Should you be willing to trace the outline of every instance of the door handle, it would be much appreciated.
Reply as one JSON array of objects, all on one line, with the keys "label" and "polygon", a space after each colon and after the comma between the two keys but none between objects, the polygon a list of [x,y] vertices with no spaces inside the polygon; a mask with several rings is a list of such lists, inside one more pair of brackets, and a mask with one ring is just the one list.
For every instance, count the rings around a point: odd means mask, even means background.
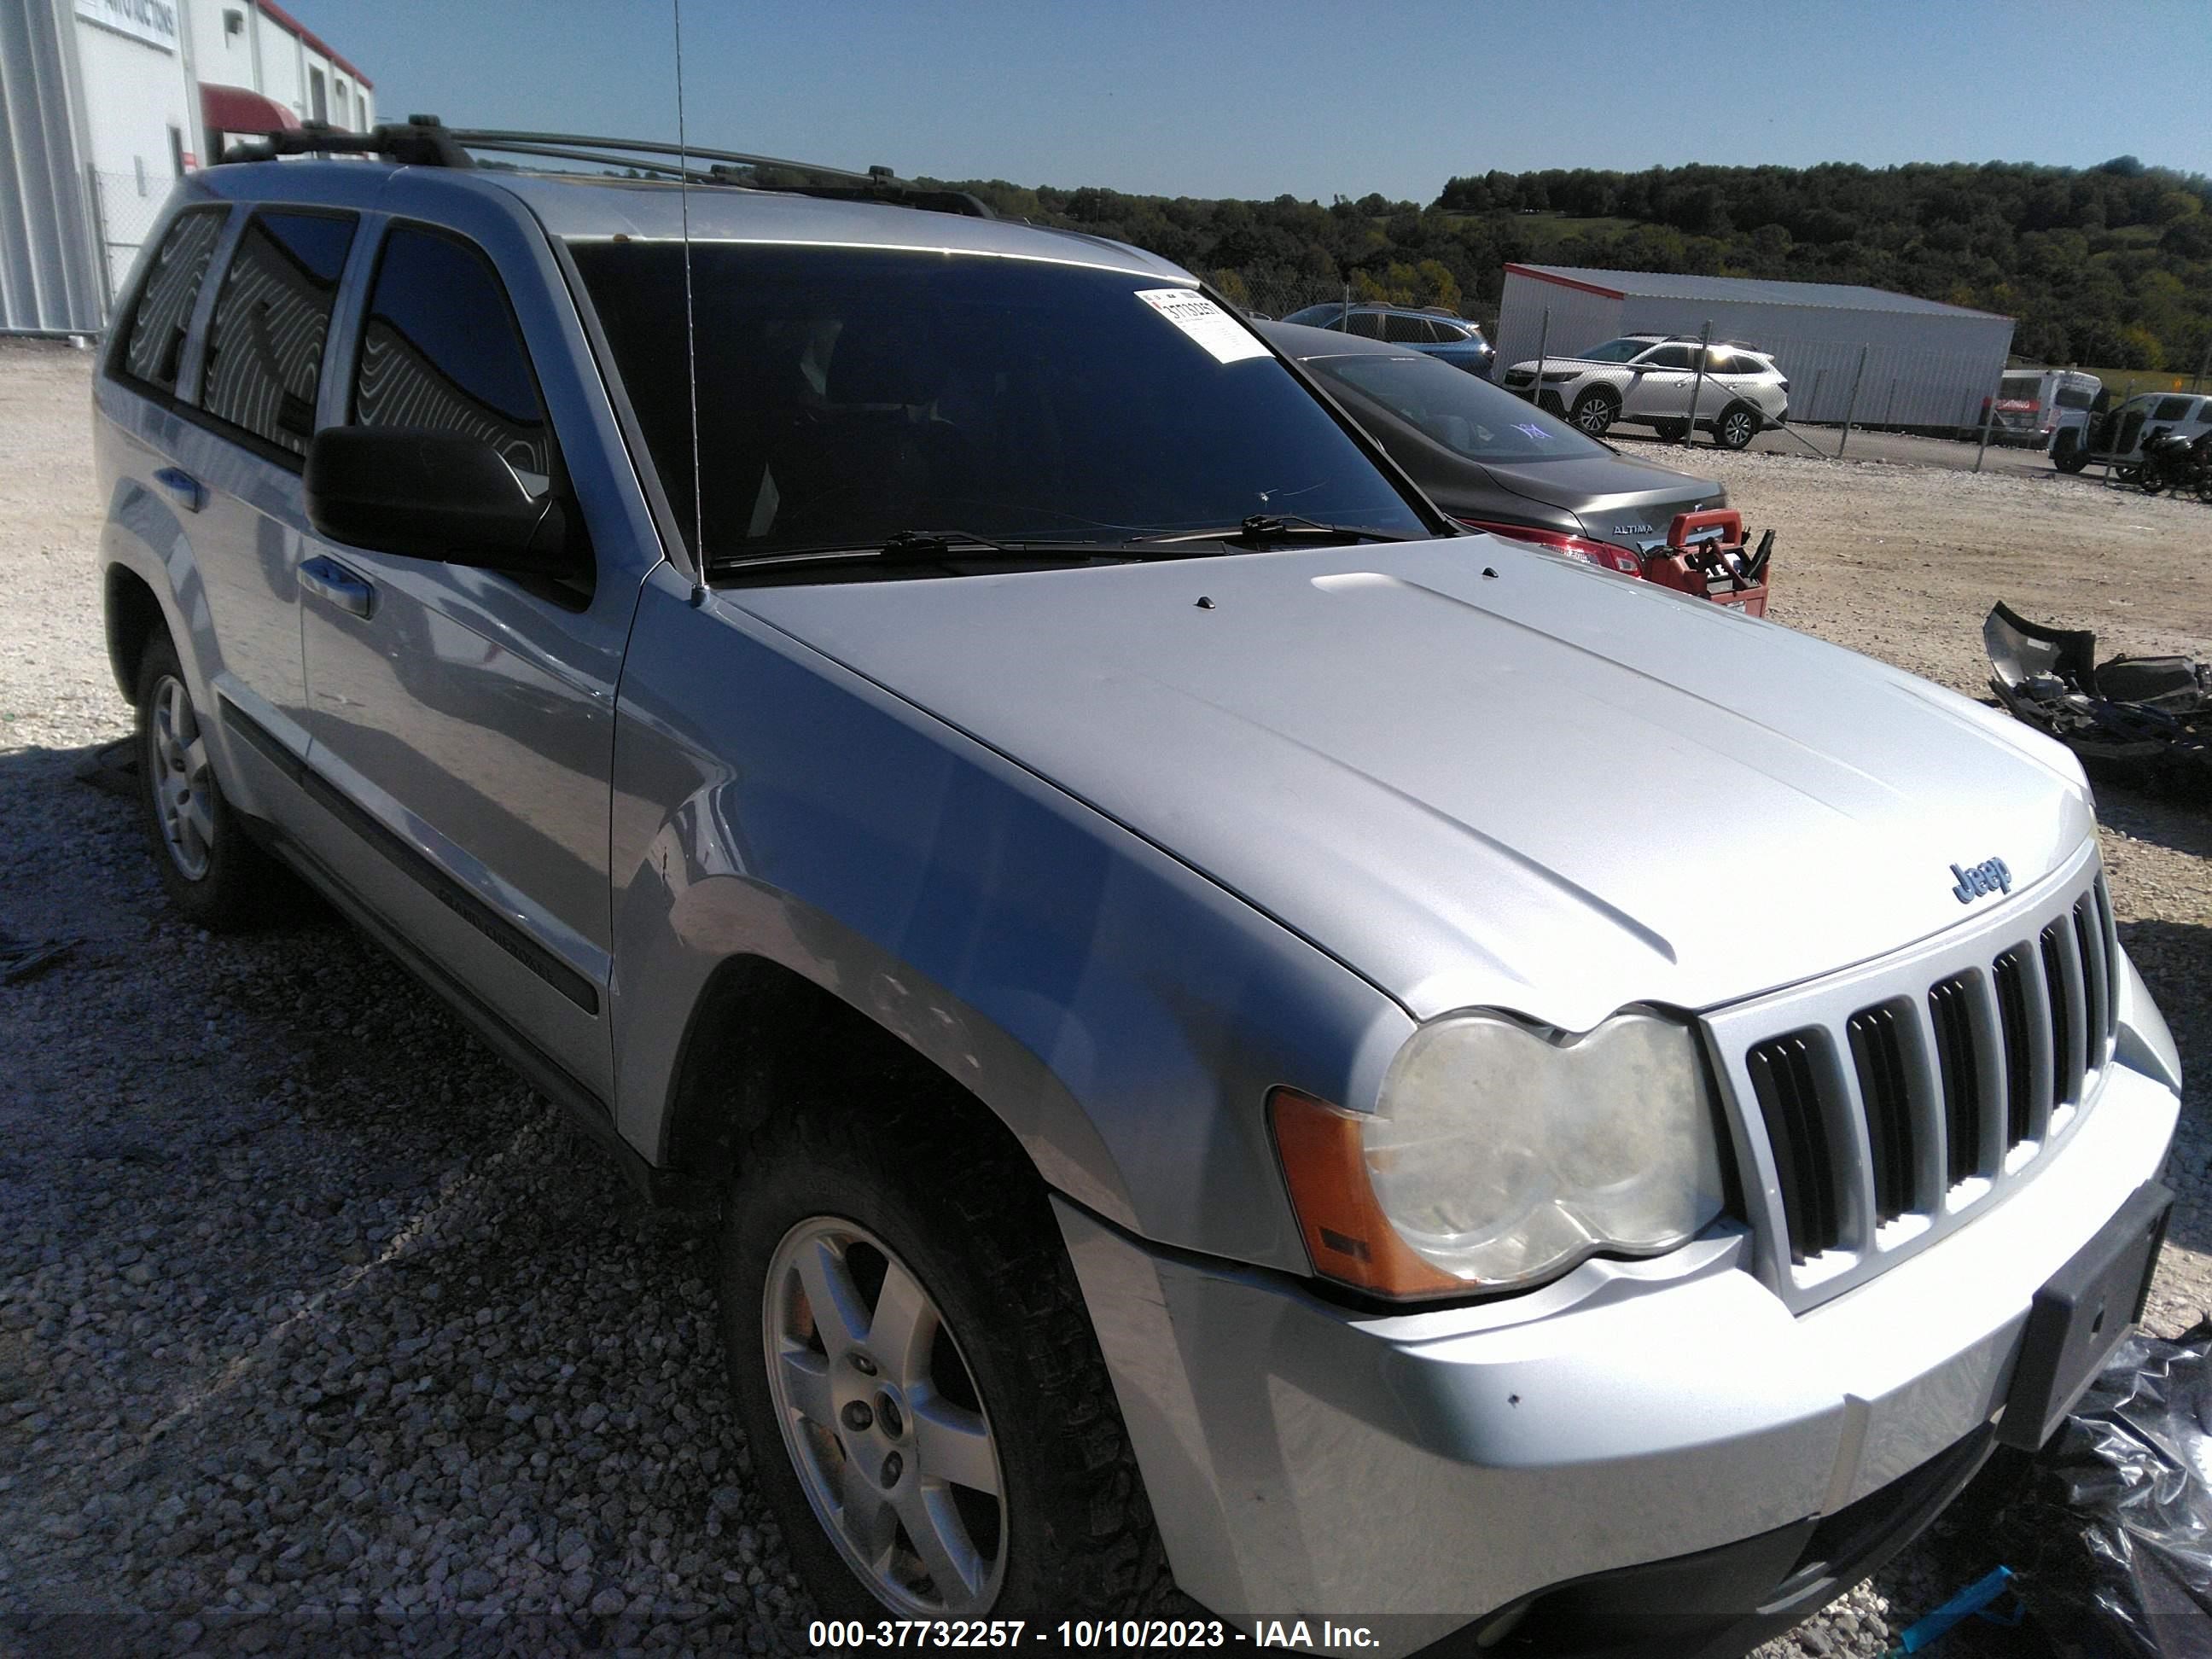
[{"label": "door handle", "polygon": [[196,514],[202,510],[205,501],[205,489],[196,478],[180,468],[167,466],[158,470],[154,475],[155,479],[174,501],[186,511]]},{"label": "door handle", "polygon": [[300,586],[350,614],[365,618],[373,614],[376,592],[370,583],[333,559],[318,556],[304,562],[298,568],[297,577]]}]

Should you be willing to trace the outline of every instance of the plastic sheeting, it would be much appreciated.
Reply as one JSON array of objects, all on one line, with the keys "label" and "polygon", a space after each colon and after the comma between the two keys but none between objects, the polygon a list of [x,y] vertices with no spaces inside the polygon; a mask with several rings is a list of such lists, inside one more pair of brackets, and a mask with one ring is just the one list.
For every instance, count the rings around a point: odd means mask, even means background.
[{"label": "plastic sheeting", "polygon": [[2136,1333],[2123,1341],[2039,1459],[2027,1489],[1997,1520],[1996,1540],[2019,1572],[2017,1587],[2039,1631],[2062,1655],[2086,1659],[2212,1659],[2212,1322],[2170,1340]]}]

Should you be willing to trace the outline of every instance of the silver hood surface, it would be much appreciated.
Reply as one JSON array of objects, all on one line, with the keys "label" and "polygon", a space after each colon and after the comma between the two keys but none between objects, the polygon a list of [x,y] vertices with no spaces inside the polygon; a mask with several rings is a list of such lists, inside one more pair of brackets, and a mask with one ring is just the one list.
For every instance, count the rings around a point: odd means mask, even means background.
[{"label": "silver hood surface", "polygon": [[[983,742],[1162,847],[1364,975],[1419,1017],[1489,1005],[1579,1031],[1632,1001],[1700,1009],[1846,967],[2021,898],[2093,833],[2094,814],[2078,766],[2058,745],[1952,692],[1778,625],[1480,536],[1423,543],[1303,550],[1085,569],[751,589],[720,595]],[[1952,869],[2001,857],[2014,876],[2013,891],[1961,903]]]}]

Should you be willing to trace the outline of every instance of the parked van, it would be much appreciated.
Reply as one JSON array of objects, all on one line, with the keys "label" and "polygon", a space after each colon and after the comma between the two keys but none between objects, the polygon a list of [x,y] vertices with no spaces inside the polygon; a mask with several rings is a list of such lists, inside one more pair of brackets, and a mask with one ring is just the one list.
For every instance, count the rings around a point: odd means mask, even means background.
[{"label": "parked van", "polygon": [[1990,422],[1990,441],[1996,443],[2053,451],[2061,442],[2060,433],[2073,434],[2069,447],[2080,447],[2091,407],[2103,385],[2097,376],[2078,371],[2045,368],[2010,371],[2002,375]]}]

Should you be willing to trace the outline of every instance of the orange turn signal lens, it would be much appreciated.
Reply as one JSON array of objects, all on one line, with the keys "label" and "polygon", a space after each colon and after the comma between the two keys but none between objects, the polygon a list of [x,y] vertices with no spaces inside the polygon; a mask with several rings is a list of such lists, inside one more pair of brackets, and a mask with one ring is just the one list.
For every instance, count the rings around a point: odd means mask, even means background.
[{"label": "orange turn signal lens", "polygon": [[1320,1275],[1383,1297],[1420,1297],[1468,1291],[1470,1285],[1426,1263],[1402,1242],[1380,1208],[1367,1177],[1358,1116],[1289,1088],[1276,1088],[1268,1096],[1269,1121],[1292,1204],[1313,1267]]}]

